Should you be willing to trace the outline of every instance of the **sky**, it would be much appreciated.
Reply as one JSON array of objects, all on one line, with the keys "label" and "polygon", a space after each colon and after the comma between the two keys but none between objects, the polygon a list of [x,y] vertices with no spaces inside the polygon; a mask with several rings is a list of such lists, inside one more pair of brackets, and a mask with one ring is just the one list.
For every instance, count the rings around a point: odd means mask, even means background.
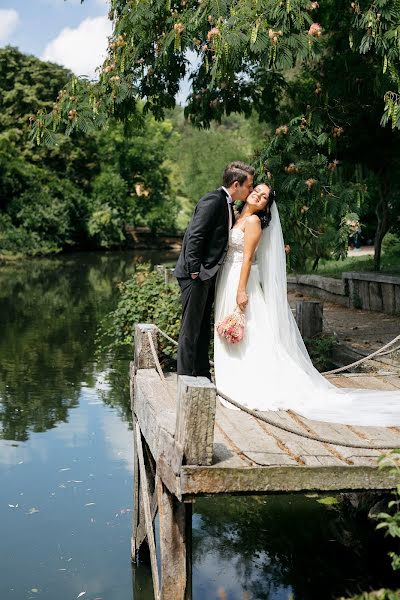
[{"label": "sky", "polygon": [[23,52],[33,54],[42,59],[58,63],[70,69],[79,75],[86,75],[94,77],[96,67],[100,65],[105,57],[107,45],[107,37],[111,32],[111,22],[107,19],[108,5],[108,0],[87,0],[82,4],[77,0],[0,0],[0,47],[7,45],[17,46]]},{"label": "sky", "polygon": [[[82,5],[79,0],[0,0],[0,47],[10,45],[18,47],[22,52],[35,55],[40,59],[57,63],[68,68],[78,75],[96,77],[96,68],[101,65],[106,55],[107,39],[112,30],[112,23],[107,17],[109,6],[109,0],[85,0]],[[183,104],[189,91],[189,85],[187,80],[182,83],[181,90],[176,99]]]}]

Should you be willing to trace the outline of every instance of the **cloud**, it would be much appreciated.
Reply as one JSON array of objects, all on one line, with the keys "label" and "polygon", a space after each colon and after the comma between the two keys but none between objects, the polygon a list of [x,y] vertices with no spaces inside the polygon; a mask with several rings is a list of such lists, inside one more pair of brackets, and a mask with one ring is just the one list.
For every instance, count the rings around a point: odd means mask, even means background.
[{"label": "cloud", "polygon": [[6,42],[11,35],[13,33],[19,22],[19,16],[17,11],[13,9],[0,9],[0,43]]},{"label": "cloud", "polygon": [[106,16],[104,16],[84,19],[76,28],[64,28],[55,39],[50,42],[46,47],[43,54],[42,59],[60,64],[70,69],[77,75],[86,75],[90,77],[96,77],[95,70],[103,61],[106,55],[107,45],[107,38],[112,32],[112,24]]}]

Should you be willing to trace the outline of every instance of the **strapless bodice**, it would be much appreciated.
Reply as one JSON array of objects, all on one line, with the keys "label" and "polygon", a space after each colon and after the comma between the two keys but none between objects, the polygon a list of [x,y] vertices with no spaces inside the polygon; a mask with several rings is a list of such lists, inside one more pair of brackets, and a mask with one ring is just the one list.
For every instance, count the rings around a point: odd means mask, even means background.
[{"label": "strapless bodice", "polygon": [[[244,243],[244,232],[239,227],[235,227],[230,230],[229,235],[229,242],[228,251],[226,257],[225,262],[230,263],[242,263],[243,259]],[[253,257],[252,264],[256,264],[255,255]]]}]

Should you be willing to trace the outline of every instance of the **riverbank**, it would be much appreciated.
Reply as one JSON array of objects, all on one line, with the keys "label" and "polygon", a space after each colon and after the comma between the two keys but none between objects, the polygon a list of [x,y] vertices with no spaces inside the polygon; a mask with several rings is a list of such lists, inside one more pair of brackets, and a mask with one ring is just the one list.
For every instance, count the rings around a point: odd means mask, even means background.
[{"label": "riverbank", "polygon": [[[339,344],[352,350],[361,355],[369,354],[380,348],[400,333],[400,315],[390,315],[380,312],[350,308],[326,300],[323,304],[324,328],[324,334],[335,336]],[[288,297],[291,308],[295,311],[296,301],[301,300],[316,300],[314,298],[294,290],[288,291]],[[400,364],[400,356],[396,359]],[[346,364],[351,361],[345,360]]]}]

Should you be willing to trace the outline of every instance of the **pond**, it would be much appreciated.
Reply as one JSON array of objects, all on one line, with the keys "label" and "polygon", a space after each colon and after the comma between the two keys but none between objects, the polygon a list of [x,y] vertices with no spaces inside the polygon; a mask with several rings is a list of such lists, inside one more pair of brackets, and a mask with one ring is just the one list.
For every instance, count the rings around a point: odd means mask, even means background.
[{"label": "pond", "polygon": [[[149,566],[131,566],[130,555],[133,477],[133,450],[127,381],[130,348],[124,356],[96,353],[96,334],[100,321],[115,305],[118,296],[116,284],[128,278],[139,258],[131,253],[84,253],[48,259],[33,260],[0,269],[0,600],[151,600],[153,596]],[[356,506],[371,503],[371,497],[352,495],[339,498],[339,504],[324,504],[314,495],[273,495],[261,497],[200,498],[194,505],[193,528],[193,599],[198,600],[224,599],[229,600],[323,600],[369,588],[395,585],[383,536]],[[156,262],[161,258],[155,254],[147,257]]]}]

